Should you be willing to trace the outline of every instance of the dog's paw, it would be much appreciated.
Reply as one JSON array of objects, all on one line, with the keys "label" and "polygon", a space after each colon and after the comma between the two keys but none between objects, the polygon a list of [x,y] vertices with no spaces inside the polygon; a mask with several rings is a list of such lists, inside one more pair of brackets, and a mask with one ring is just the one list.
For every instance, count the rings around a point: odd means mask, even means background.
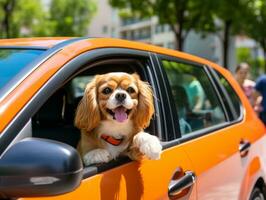
[{"label": "dog's paw", "polygon": [[83,161],[86,166],[88,165],[100,163],[106,163],[113,159],[112,158],[110,154],[107,150],[103,149],[96,149],[91,151],[90,151],[83,156]]},{"label": "dog's paw", "polygon": [[158,138],[157,137],[144,132],[139,132],[134,138],[134,142],[133,140],[134,145],[138,147],[140,152],[148,157],[149,159],[156,160],[160,159],[160,156],[162,151],[162,147]]}]

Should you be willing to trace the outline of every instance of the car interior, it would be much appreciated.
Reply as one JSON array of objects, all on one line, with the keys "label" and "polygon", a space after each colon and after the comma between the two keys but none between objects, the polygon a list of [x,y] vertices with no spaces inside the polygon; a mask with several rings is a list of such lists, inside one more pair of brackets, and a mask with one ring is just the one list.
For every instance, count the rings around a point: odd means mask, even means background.
[{"label": "car interior", "polygon": [[[177,109],[179,120],[180,131],[182,135],[185,135],[192,132],[206,128],[213,125],[224,121],[225,117],[220,109],[220,105],[217,98],[214,94],[213,89],[210,85],[210,81],[202,69],[189,64],[185,64],[176,62],[163,61],[169,80],[175,105]],[[197,108],[195,109],[198,101],[201,102]]]},{"label": "car interior", "polygon": [[[83,96],[84,90],[88,82],[97,74],[104,74],[110,72],[117,72],[138,73],[142,80],[148,81],[144,71],[144,67],[146,61],[142,61],[138,59],[130,59],[126,58],[124,59],[108,59],[94,62],[83,67],[81,71],[79,71],[67,80],[63,86],[53,94],[39,110],[32,118],[32,136],[34,137],[50,139],[69,144],[73,147],[76,148],[80,138],[80,130],[74,126],[74,120],[76,109],[80,101]],[[155,134],[155,124],[153,119],[146,131],[151,134]]]}]

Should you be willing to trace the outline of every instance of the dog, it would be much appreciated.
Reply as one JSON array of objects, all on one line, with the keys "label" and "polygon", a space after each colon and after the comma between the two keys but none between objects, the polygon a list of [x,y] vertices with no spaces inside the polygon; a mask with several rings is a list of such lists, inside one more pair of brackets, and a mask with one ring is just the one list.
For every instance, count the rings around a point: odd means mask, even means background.
[{"label": "dog", "polygon": [[132,74],[121,72],[114,72],[101,75],[96,75],[91,82],[87,84],[84,94],[77,108],[75,118],[75,126],[81,130],[81,138],[77,148],[83,159],[84,165],[88,165],[108,162],[116,158],[121,155],[125,155],[134,160],[140,161],[145,156],[149,159],[156,160],[160,158],[162,147],[158,138],[145,132],[144,129],[149,126],[150,121],[154,113],[153,96],[152,89],[148,83],[142,81],[136,73]]}]

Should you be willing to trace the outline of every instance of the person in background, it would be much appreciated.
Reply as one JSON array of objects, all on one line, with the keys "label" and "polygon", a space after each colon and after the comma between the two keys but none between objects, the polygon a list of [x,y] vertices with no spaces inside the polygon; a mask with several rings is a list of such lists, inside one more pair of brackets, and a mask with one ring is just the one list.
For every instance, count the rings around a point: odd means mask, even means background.
[{"label": "person in background", "polygon": [[235,78],[241,87],[245,94],[249,100],[252,106],[255,106],[256,102],[256,98],[255,100],[253,93],[254,93],[255,82],[249,79],[248,80],[249,71],[249,67],[248,63],[242,62],[244,63],[240,63],[236,68],[235,73]]},{"label": "person in background", "polygon": [[199,81],[193,76],[192,76],[189,75],[184,77],[184,87],[188,96],[189,104],[191,111],[196,112],[200,111],[202,110],[204,106],[205,94],[203,89]]},{"label": "person in background", "polygon": [[[255,89],[254,94],[254,98],[256,98],[255,111],[257,111],[259,117],[263,122],[266,126],[266,75],[264,74],[265,75],[261,75],[256,81]],[[256,106],[258,106],[261,108],[256,108]]]}]

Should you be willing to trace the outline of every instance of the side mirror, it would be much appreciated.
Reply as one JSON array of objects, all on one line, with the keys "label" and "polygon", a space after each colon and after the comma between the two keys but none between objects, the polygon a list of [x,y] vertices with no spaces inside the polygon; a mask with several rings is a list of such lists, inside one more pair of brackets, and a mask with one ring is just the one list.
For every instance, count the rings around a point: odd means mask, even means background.
[{"label": "side mirror", "polygon": [[20,141],[12,146],[4,153],[0,159],[0,197],[36,197],[56,195],[66,193],[72,191],[79,186],[82,179],[83,167],[80,157],[76,150],[69,145],[50,140],[34,138],[28,138]]}]

